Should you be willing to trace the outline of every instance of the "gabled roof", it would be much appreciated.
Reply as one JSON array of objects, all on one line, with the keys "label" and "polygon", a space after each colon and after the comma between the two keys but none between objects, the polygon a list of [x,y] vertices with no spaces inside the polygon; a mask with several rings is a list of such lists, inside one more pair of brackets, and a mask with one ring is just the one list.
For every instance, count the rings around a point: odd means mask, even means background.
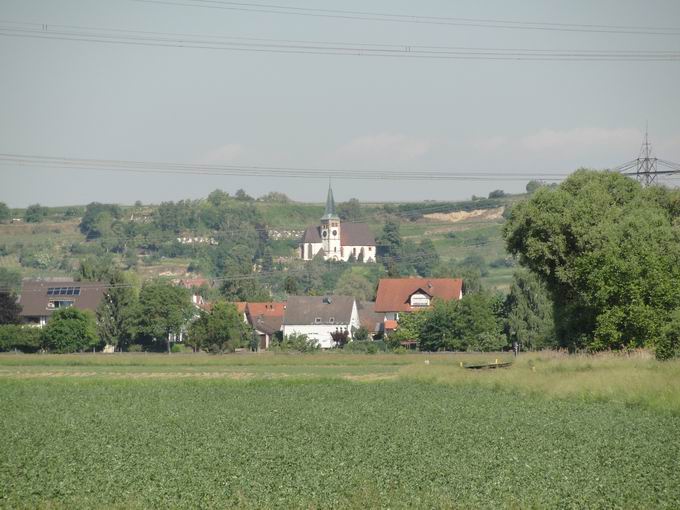
[{"label": "gabled roof", "polygon": [[73,301],[73,306],[79,309],[95,311],[102,299],[108,287],[107,283],[99,282],[75,282],[71,280],[23,280],[19,303],[22,307],[21,317],[38,317],[49,316],[56,310],[48,307],[48,302],[53,301]]},{"label": "gabled roof", "polygon": [[340,231],[341,237],[341,244],[343,247],[352,246],[376,246],[375,237],[366,223],[341,223],[341,227]]},{"label": "gabled roof", "polygon": [[237,311],[241,314],[245,314],[247,309],[247,302],[234,302],[233,304],[237,307]]},{"label": "gabled roof", "polygon": [[320,231],[320,226],[309,226],[305,231],[302,238],[302,243],[321,243],[322,241]]},{"label": "gabled roof", "polygon": [[403,278],[399,279],[381,279],[378,286],[375,310],[382,313],[391,312],[408,312],[412,311],[409,298],[416,292],[425,292],[434,299],[447,300],[459,300],[462,296],[463,279],[437,279],[415,278]]},{"label": "gabled roof", "polygon": [[266,334],[271,335],[281,330],[283,323],[283,316],[258,316],[253,319],[251,324],[254,329],[261,332]]},{"label": "gabled roof", "polygon": [[383,327],[383,323],[384,315],[375,312],[375,302],[361,301],[357,301],[357,308],[361,326],[365,327],[370,333],[376,333],[381,331]]},{"label": "gabled roof", "polygon": [[349,296],[340,296],[334,295],[329,297],[313,296],[292,296],[288,298],[284,320],[284,325],[317,325],[321,324],[326,325],[332,324],[339,325],[349,325],[352,315],[353,308],[355,301],[353,297]]}]

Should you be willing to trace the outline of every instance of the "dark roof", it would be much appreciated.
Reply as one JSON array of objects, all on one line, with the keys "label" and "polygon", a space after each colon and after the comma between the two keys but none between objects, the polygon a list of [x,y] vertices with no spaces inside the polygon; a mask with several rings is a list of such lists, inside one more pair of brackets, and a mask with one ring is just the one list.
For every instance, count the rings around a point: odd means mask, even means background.
[{"label": "dark roof", "polygon": [[320,231],[320,226],[311,226],[306,229],[303,235],[302,240],[303,243],[321,243],[322,241]]},{"label": "dark roof", "polygon": [[366,223],[341,223],[341,246],[375,246],[375,237]]},{"label": "dark roof", "polygon": [[324,215],[321,220],[334,219],[339,219],[336,213],[335,208],[335,203],[331,186],[329,181],[329,186],[326,203]]},{"label": "dark roof", "polygon": [[[341,233],[341,246],[375,246],[375,238],[367,224],[361,223],[341,223],[340,229]],[[306,229],[302,238],[302,243],[321,243],[322,240],[319,226],[311,226]]]},{"label": "dark roof", "polygon": [[378,286],[375,310],[379,312],[408,312],[413,310],[408,299],[416,292],[424,292],[434,299],[449,300],[456,300],[461,298],[463,279],[399,278],[401,279],[381,279]]},{"label": "dark roof", "polygon": [[375,312],[375,302],[357,301],[357,306],[360,324],[373,334],[381,331],[383,326],[384,314],[378,313]]},{"label": "dark roof", "polygon": [[252,326],[257,330],[266,334],[271,335],[281,330],[283,323],[283,317],[279,316],[258,316],[252,319]]},{"label": "dark roof", "polygon": [[50,300],[63,300],[74,301],[73,306],[79,309],[95,311],[102,299],[107,288],[107,284],[100,282],[77,282],[66,280],[23,280],[19,302],[22,307],[21,316],[30,317],[50,316],[56,309],[47,307]]},{"label": "dark roof", "polygon": [[[354,301],[354,297],[333,295],[329,297],[311,296],[292,296],[288,298],[284,320],[284,325],[304,325],[329,324],[348,325],[351,319]],[[319,318],[320,322],[315,321]],[[333,321],[329,321],[332,317]]]}]

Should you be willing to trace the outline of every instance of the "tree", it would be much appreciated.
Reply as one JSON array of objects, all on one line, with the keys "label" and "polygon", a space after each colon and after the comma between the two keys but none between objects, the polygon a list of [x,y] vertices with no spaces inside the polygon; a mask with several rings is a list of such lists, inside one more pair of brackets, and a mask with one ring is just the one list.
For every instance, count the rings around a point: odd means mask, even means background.
[{"label": "tree", "polygon": [[366,327],[362,325],[354,331],[353,338],[354,341],[368,341],[370,336],[370,332],[369,331]]},{"label": "tree", "polygon": [[183,329],[194,313],[195,308],[191,302],[188,291],[181,287],[177,287],[163,281],[152,281],[143,286],[140,293],[136,316],[136,327],[139,337],[143,340],[149,341],[159,347],[166,345],[169,353],[171,337],[176,337],[180,335]]},{"label": "tree", "polygon": [[507,331],[511,339],[516,340],[526,349],[537,350],[556,346],[553,315],[552,302],[547,289],[537,276],[527,271],[519,271],[514,274],[510,292],[506,298],[505,304],[507,316]]},{"label": "tree", "polygon": [[359,301],[369,301],[373,299],[376,290],[369,280],[357,272],[351,271],[345,271],[340,277],[335,288],[335,294],[340,295],[352,296]]},{"label": "tree", "polygon": [[4,202],[0,202],[0,223],[4,223],[10,220],[11,220],[11,211],[8,207]]},{"label": "tree", "polygon": [[349,332],[346,330],[338,330],[331,333],[331,337],[334,343],[335,343],[335,347],[342,350],[349,341]]},{"label": "tree", "polygon": [[676,226],[680,214],[675,207],[678,192],[659,187],[643,188],[634,180],[614,172],[599,172],[579,170],[556,188],[539,188],[529,200],[516,204],[504,229],[508,250],[519,257],[519,262],[544,281],[553,299],[556,331],[560,345],[573,349],[586,348],[592,350],[631,348],[655,345],[661,338],[663,324],[667,323],[671,312],[680,306],[680,234]]},{"label": "tree", "polygon": [[440,262],[439,256],[431,239],[427,238],[422,240],[421,240],[415,251],[413,259],[413,266],[418,275],[422,277],[428,277],[432,276],[434,269]]},{"label": "tree", "polygon": [[98,342],[94,315],[89,311],[70,307],[55,311],[42,333],[42,343],[44,348],[59,353],[68,353],[77,352],[94,348]]},{"label": "tree", "polygon": [[362,213],[360,201],[355,198],[351,198],[348,202],[341,203],[338,207],[338,215],[341,220],[351,222],[359,222],[362,218]]},{"label": "tree", "polygon": [[17,297],[13,292],[9,292],[4,289],[0,289],[0,324],[19,324],[21,321],[20,315],[22,308],[17,302]]},{"label": "tree", "polygon": [[48,209],[45,207],[43,207],[39,204],[33,204],[28,207],[25,213],[24,218],[26,222],[31,223],[38,223],[42,221],[48,214]]},{"label": "tree", "polygon": [[218,301],[213,306],[210,312],[202,311],[199,317],[189,327],[187,335],[187,343],[192,346],[195,350],[204,349],[214,353],[231,352],[245,344],[248,339],[248,329],[234,304],[223,301]]},{"label": "tree", "polygon": [[680,308],[672,312],[670,321],[664,326],[661,338],[657,342],[655,353],[657,359],[663,361],[671,359],[677,356],[680,352]]},{"label": "tree", "polygon": [[21,288],[22,281],[21,272],[15,269],[0,267],[0,290],[4,290],[15,293],[19,291]]},{"label": "tree", "polygon": [[502,198],[506,196],[505,192],[502,190],[495,190],[491,192],[490,192],[488,196],[489,199]]},{"label": "tree", "polygon": [[101,340],[107,345],[123,348],[130,344],[134,337],[136,308],[138,304],[138,294],[136,278],[134,274],[117,272],[109,280],[110,285],[96,311],[98,333]]},{"label": "tree", "polygon": [[289,275],[285,277],[284,286],[284,290],[287,294],[292,295],[296,295],[298,292],[298,279],[293,276]]},{"label": "tree", "polygon": [[254,200],[253,197],[249,196],[243,189],[239,189],[235,194],[236,201],[237,200],[242,201],[246,201],[250,202]]},{"label": "tree", "polygon": [[87,205],[79,227],[81,232],[89,239],[95,239],[111,233],[111,227],[114,221],[120,219],[122,215],[122,211],[118,205],[94,202]]}]

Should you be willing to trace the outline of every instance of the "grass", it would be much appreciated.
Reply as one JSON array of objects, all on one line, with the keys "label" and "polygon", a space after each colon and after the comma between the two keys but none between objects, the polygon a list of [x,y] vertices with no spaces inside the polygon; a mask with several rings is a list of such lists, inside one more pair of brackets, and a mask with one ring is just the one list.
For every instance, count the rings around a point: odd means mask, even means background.
[{"label": "grass", "polygon": [[508,358],[503,354],[353,355],[330,353],[302,356],[264,353],[221,356],[195,355],[0,355],[0,507],[41,508],[158,508],[173,507],[308,508],[425,507],[440,508],[501,507],[524,508],[677,508],[680,504],[680,438],[680,362],[659,363],[644,354],[571,357],[553,353],[520,356],[511,368],[492,371],[468,371],[459,363]]}]

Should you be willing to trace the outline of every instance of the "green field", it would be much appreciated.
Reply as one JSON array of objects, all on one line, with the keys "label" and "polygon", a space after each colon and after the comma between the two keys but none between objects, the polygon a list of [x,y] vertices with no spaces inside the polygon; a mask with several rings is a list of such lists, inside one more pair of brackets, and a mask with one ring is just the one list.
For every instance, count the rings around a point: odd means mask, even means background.
[{"label": "green field", "polygon": [[0,507],[45,508],[111,507],[368,508],[372,507],[477,508],[680,508],[680,362],[662,364],[644,355],[570,358],[554,354],[524,355],[510,368],[493,371],[470,371],[460,367],[462,361],[505,359],[502,355],[346,355],[332,353],[303,356],[275,354],[215,356],[201,355],[0,355]]}]

